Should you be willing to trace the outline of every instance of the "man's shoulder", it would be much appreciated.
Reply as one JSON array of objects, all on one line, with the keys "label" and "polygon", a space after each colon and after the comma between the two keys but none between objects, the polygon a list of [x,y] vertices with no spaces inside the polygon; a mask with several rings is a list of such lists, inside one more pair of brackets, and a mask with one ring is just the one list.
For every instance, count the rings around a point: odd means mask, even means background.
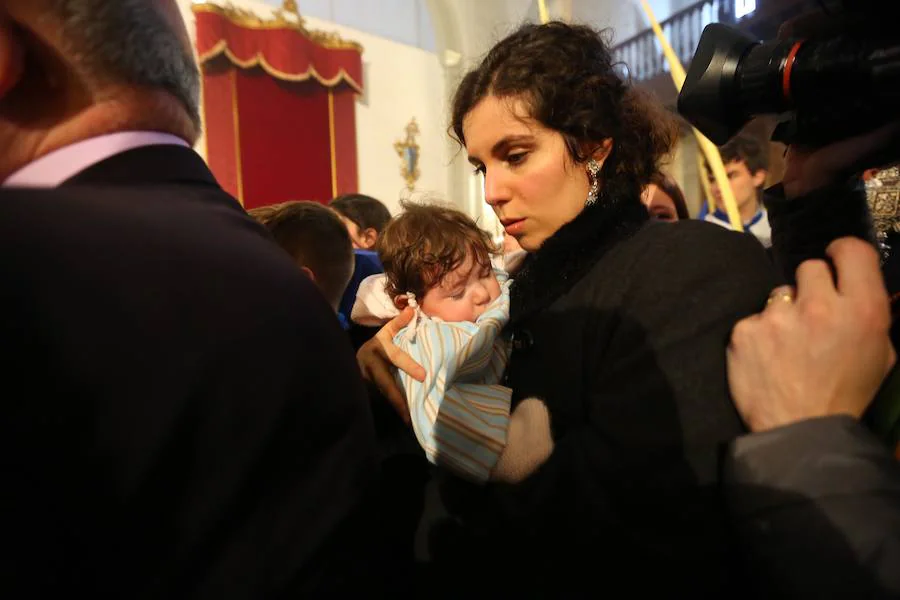
[{"label": "man's shoulder", "polygon": [[252,298],[257,302],[265,296],[287,295],[316,296],[316,292],[309,286],[286,254],[274,244],[264,228],[254,221],[232,197],[218,187],[173,184],[165,186],[72,186],[53,189],[0,189],[0,264],[16,260],[29,262],[30,270],[18,272],[25,279],[61,273],[88,282],[100,272],[104,274],[103,286],[123,288],[141,283],[162,293],[201,288],[213,281],[222,294]]},{"label": "man's shoulder", "polygon": [[0,188],[0,213],[3,217],[0,227],[11,229],[27,229],[29,234],[7,240],[28,239],[35,243],[49,241],[51,231],[56,236],[87,237],[98,241],[108,239],[125,247],[137,241],[131,234],[142,232],[147,235],[162,234],[169,245],[182,241],[177,234],[188,235],[193,228],[198,229],[196,243],[210,240],[210,236],[225,231],[254,231],[256,238],[264,235],[262,228],[254,227],[254,222],[231,196],[216,186],[202,186],[171,184],[163,186],[131,185],[69,185],[51,189]]},{"label": "man's shoulder", "polygon": [[[0,195],[5,205],[20,203],[25,207],[34,208],[34,211],[17,210],[11,211],[21,217],[31,214],[41,217],[53,218],[58,214],[104,210],[111,216],[139,213],[149,215],[156,213],[188,213],[190,205],[183,202],[201,201],[208,206],[216,205],[245,213],[239,202],[217,185],[199,185],[182,182],[158,182],[152,185],[142,182],[129,183],[120,181],[113,184],[95,183],[63,186],[52,188],[30,188],[0,187]],[[54,212],[48,212],[51,207]]]}]

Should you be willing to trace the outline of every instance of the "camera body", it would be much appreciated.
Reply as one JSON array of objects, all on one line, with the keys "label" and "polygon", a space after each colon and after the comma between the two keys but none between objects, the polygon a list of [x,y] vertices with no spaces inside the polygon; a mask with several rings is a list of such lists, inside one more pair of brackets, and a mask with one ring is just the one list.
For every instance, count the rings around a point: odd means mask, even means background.
[{"label": "camera body", "polygon": [[682,116],[714,142],[721,146],[756,116],[775,115],[780,123],[772,139],[786,143],[818,146],[867,132],[900,117],[900,3],[896,0],[833,0],[822,7],[841,28],[837,32],[809,37],[760,42],[737,28],[715,23],[705,28],[678,100],[678,109]]}]

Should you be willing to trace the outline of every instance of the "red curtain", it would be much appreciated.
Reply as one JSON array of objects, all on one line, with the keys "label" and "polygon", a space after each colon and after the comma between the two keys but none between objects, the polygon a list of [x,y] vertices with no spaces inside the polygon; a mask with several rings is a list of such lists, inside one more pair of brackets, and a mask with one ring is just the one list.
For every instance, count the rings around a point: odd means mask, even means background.
[{"label": "red curtain", "polygon": [[209,5],[194,5],[197,22],[197,45],[203,72],[204,109],[207,144],[207,161],[223,188],[241,200],[247,209],[290,200],[313,200],[325,203],[338,194],[357,192],[358,184],[355,121],[355,95],[361,91],[361,49],[356,45],[331,38],[318,40],[299,25],[274,22],[263,22],[236,11]]},{"label": "red curtain", "polygon": [[[356,160],[356,137],[355,112],[356,92],[351,88],[344,86],[333,91],[333,111],[334,117],[336,157],[339,167],[335,169],[336,175],[335,185],[340,194],[358,192],[358,176]],[[344,158],[353,156],[352,163]]]}]

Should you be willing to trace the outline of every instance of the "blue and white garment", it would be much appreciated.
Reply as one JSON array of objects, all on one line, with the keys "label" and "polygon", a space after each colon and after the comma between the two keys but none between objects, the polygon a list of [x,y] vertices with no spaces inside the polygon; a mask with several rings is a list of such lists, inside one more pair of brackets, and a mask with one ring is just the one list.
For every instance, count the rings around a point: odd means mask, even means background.
[{"label": "blue and white garment", "polygon": [[395,336],[394,342],[426,370],[425,382],[420,382],[399,371],[397,377],[405,392],[415,433],[429,460],[474,481],[487,481],[506,444],[510,413],[511,389],[500,385],[510,353],[500,334],[509,319],[509,282],[503,272],[500,295],[475,322],[447,322],[421,314],[414,324],[416,334],[410,335],[407,327]]},{"label": "blue and white garment", "polygon": [[[394,337],[394,343],[423,367],[426,373],[425,382],[419,382],[400,370],[396,376],[405,393],[415,434],[430,461],[475,482],[486,482],[506,445],[510,414],[511,389],[500,385],[509,357],[508,345],[500,335],[509,318],[509,282],[507,273],[495,268],[502,293],[475,322],[448,322],[425,315],[418,307],[416,319]],[[373,320],[390,318],[397,313],[384,291],[384,282],[375,276],[363,282],[353,313],[354,321],[371,324]]]}]

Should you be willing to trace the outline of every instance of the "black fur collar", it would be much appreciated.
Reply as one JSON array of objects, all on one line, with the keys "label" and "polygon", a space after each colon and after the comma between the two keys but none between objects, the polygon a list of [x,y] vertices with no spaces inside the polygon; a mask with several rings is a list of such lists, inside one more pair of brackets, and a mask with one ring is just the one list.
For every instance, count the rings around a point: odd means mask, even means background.
[{"label": "black fur collar", "polygon": [[602,194],[594,205],[586,207],[575,219],[562,227],[537,251],[526,258],[511,287],[510,325],[514,325],[523,319],[547,307],[564,294],[616,243],[633,235],[649,218],[644,206],[635,199],[619,199],[606,197]]}]

